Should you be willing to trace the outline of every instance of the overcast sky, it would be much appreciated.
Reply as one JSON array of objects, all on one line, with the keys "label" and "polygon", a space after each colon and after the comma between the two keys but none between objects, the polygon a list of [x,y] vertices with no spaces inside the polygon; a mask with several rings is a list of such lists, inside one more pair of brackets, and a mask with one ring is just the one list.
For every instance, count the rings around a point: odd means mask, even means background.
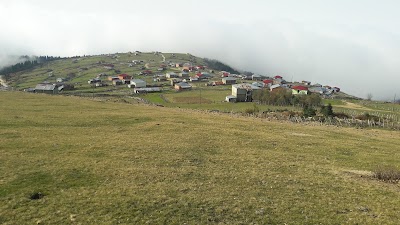
[{"label": "overcast sky", "polygon": [[134,51],[135,50],[191,53],[198,56],[218,59],[237,68],[267,75],[282,75],[288,80],[306,80],[341,87],[345,92],[365,98],[368,93],[372,93],[375,99],[392,99],[396,93],[400,99],[400,12],[400,0],[274,0],[229,0],[115,0],[111,1],[95,0],[70,0],[66,1],[42,0],[0,0],[0,66],[8,62],[5,56],[25,54],[66,56]]}]

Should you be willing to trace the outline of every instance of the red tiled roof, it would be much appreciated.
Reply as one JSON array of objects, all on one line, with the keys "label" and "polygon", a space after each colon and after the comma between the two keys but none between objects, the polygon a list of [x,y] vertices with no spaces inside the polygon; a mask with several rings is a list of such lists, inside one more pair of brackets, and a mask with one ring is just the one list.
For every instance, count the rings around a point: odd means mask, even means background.
[{"label": "red tiled roof", "polygon": [[265,79],[267,80],[263,80],[263,83],[266,84],[273,83],[273,81],[271,80]]},{"label": "red tiled roof", "polygon": [[308,88],[303,86],[293,86],[292,89],[297,90],[308,90]]}]

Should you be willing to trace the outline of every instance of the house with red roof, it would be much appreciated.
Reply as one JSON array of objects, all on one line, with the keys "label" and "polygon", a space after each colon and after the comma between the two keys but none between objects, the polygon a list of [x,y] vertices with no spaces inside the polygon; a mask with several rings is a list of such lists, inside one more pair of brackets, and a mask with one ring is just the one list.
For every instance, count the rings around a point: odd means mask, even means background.
[{"label": "house with red roof", "polygon": [[130,80],[132,77],[130,75],[126,74],[122,74],[118,75],[118,78],[121,80]]},{"label": "house with red roof", "polygon": [[273,80],[268,79],[264,79],[266,80],[263,80],[263,83],[264,87],[268,87],[272,86],[273,82]]},{"label": "house with red roof", "polygon": [[221,73],[220,71],[221,77],[227,77],[231,74],[230,73],[225,71],[221,71]]},{"label": "house with red roof", "polygon": [[207,73],[201,72],[203,73],[198,73],[195,75],[198,79],[202,80],[203,79],[207,79],[211,78],[211,75]]},{"label": "house with red roof", "polygon": [[287,82],[282,78],[283,77],[278,75],[274,77],[273,80],[273,84],[283,84]]},{"label": "house with red roof", "polygon": [[292,94],[295,95],[307,95],[308,93],[309,88],[308,90],[308,88],[304,86],[299,85],[297,86],[293,86],[292,89]]}]

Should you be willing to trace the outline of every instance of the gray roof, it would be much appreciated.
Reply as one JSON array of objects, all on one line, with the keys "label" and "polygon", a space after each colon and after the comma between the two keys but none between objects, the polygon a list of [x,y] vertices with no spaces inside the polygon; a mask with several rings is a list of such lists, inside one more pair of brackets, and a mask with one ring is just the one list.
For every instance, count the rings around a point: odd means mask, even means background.
[{"label": "gray roof", "polygon": [[151,87],[149,88],[134,88],[134,91],[138,91],[153,92],[157,92],[161,91],[161,88],[157,87]]},{"label": "gray roof", "polygon": [[145,83],[145,81],[140,79],[133,79],[132,78],[131,83]]},{"label": "gray roof", "polygon": [[261,88],[248,83],[242,83],[240,84],[236,84],[231,86],[234,87],[238,89],[256,90],[261,89]]},{"label": "gray roof", "polygon": [[252,84],[253,86],[262,87],[264,86],[264,84],[260,82],[253,82]]},{"label": "gray roof", "polygon": [[42,84],[37,84],[35,88],[35,90],[46,91],[53,91],[56,87],[57,86],[53,84],[49,84],[41,83]]},{"label": "gray roof", "polygon": [[188,88],[192,87],[189,83],[183,82],[179,82],[181,83],[174,84],[183,88]]},{"label": "gray roof", "polygon": [[227,80],[225,81],[230,80],[236,80],[236,78],[232,77],[225,77],[223,78],[221,79],[223,80]]},{"label": "gray roof", "polygon": [[271,90],[275,88],[282,87],[282,85],[278,84],[274,84],[276,85],[272,85],[270,88]]}]

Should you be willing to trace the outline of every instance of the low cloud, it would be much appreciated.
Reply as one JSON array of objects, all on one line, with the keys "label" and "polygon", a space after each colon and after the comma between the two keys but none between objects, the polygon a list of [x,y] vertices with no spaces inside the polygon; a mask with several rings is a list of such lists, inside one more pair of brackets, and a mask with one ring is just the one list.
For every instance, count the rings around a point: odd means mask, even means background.
[{"label": "low cloud", "polygon": [[[19,55],[26,54],[62,56],[124,52],[136,50],[191,53],[203,57],[218,59],[240,69],[268,75],[282,75],[288,80],[306,80],[340,87],[346,92],[364,98],[368,93],[372,93],[375,99],[392,99],[395,94],[400,95],[399,83],[400,63],[400,34],[393,30],[390,23],[374,23],[377,21],[361,21],[349,14],[346,18],[355,22],[349,23],[344,20],[336,20],[336,15],[340,10],[324,13],[311,11],[303,17],[301,11],[308,9],[301,4],[288,10],[277,3],[253,0],[253,4],[245,5],[237,3],[226,5],[226,10],[221,10],[220,6],[225,6],[223,2],[214,3],[215,7],[205,7],[207,1],[200,4],[195,1],[183,1],[175,0],[171,2],[156,1],[140,4],[120,0],[109,6],[103,2],[87,1],[79,3],[80,7],[76,8],[74,1],[55,4],[51,1],[40,1],[33,3],[21,0],[0,4],[0,20],[5,21],[16,12],[22,15],[9,23],[0,23],[0,30],[5,31],[0,38],[0,66],[13,61],[5,59],[4,55]],[[270,7],[250,7],[249,5],[266,5]],[[352,3],[347,6],[357,8],[357,4]],[[366,1],[373,12],[371,1]],[[321,4],[315,7],[323,8],[325,4]],[[317,15],[322,21],[314,20]],[[338,1],[338,5],[347,3]],[[288,0],[293,5],[299,4]]]}]

